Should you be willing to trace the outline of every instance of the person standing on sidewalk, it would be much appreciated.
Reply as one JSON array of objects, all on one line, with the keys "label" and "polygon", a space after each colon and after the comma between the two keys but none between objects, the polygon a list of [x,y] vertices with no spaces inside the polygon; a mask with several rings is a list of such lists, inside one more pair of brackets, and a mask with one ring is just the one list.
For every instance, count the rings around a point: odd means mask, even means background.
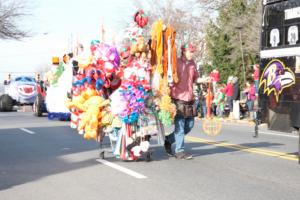
[{"label": "person standing on sidewalk", "polygon": [[247,96],[247,102],[246,102],[249,114],[249,116],[250,120],[251,120],[255,119],[253,117],[254,101],[256,100],[255,87],[252,80],[248,80],[246,84],[246,90],[245,88],[244,92]]},{"label": "person standing on sidewalk", "polygon": [[11,82],[11,74],[9,73],[4,81],[3,85],[4,84],[5,85],[9,85]]},{"label": "person standing on sidewalk", "polygon": [[229,77],[228,80],[228,82],[226,86],[223,91],[225,94],[226,98],[226,102],[228,105],[230,110],[230,114],[229,118],[232,119],[233,117],[233,97],[234,89],[232,81],[233,83],[233,77]]},{"label": "person standing on sidewalk", "polygon": [[185,113],[186,109],[192,112],[191,109],[194,103],[193,83],[195,83],[199,77],[199,73],[197,72],[196,65],[193,59],[193,54],[194,50],[193,46],[189,43],[183,45],[181,49],[182,53],[181,57],[177,59],[177,70],[178,74],[179,82],[175,84],[171,89],[171,96],[175,103],[177,108],[175,119],[174,118],[175,130],[170,135],[166,136],[165,145],[165,150],[169,156],[173,156],[172,147],[173,142],[176,144],[175,151],[175,157],[178,159],[192,159],[192,155],[185,152],[184,145],[184,139],[185,135],[189,133],[192,129],[194,125],[194,118],[196,113]]},{"label": "person standing on sidewalk", "polygon": [[207,110],[206,104],[207,92],[208,86],[206,82],[205,83],[201,83],[200,88],[201,88],[200,92],[201,90],[200,98],[201,114],[202,119],[203,118],[206,118]]},{"label": "person standing on sidewalk", "polygon": [[239,78],[235,76],[234,78],[233,76],[233,89],[234,87],[233,96],[233,119],[238,120],[240,119],[240,90],[238,79]]}]

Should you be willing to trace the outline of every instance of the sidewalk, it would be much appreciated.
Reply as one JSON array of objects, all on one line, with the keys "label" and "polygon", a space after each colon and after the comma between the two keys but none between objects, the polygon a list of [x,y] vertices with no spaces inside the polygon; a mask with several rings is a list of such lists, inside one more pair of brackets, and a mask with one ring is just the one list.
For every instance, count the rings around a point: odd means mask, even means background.
[{"label": "sidewalk", "polygon": [[[225,118],[215,118],[213,119],[217,119],[223,122],[228,123],[242,124],[253,125],[253,126],[255,125],[254,121],[247,119],[240,119],[240,120]],[[196,117],[196,120],[201,121],[205,120],[205,118],[202,118]]]},{"label": "sidewalk", "polygon": [[[248,119],[240,119],[240,120],[225,118],[215,118],[218,119],[225,124],[231,125],[229,124],[236,125],[241,125],[250,126],[254,128],[255,124],[255,122]],[[281,134],[291,135],[296,136],[300,134],[297,132],[285,132],[273,130],[270,130],[267,123],[263,123],[259,125],[258,128],[259,131],[266,131]],[[200,121],[200,122],[204,121],[204,118],[202,118],[196,117],[196,121]]]}]

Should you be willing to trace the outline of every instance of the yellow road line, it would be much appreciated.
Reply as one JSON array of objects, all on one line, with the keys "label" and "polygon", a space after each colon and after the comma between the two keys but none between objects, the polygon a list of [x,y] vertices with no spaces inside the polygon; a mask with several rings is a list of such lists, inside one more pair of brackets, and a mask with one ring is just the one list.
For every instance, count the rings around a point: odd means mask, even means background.
[{"label": "yellow road line", "polygon": [[210,140],[208,140],[196,137],[189,136],[185,136],[187,141],[196,142],[208,144],[220,147],[231,148],[229,149],[234,149],[246,152],[260,154],[260,155],[264,155],[272,157],[276,157],[288,160],[298,161],[298,156],[286,153],[273,151],[258,148],[254,148],[240,145],[228,143],[226,142],[218,142]]}]

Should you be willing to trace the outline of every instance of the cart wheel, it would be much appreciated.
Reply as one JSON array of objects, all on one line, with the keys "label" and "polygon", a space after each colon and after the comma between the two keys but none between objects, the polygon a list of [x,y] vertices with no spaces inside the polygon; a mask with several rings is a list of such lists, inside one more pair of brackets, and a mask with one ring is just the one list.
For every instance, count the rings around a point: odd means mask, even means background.
[{"label": "cart wheel", "polygon": [[104,151],[100,152],[99,157],[101,158],[99,159],[104,159],[105,158]]}]

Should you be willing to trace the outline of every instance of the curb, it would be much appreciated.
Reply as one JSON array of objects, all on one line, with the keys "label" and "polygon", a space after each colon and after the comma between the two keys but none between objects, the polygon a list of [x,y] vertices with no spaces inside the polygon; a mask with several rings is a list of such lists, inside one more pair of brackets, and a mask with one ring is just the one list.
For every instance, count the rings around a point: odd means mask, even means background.
[{"label": "curb", "polygon": [[[212,118],[214,119],[218,119],[222,122],[224,123],[235,124],[253,125],[253,126],[255,125],[254,121],[250,120],[240,120],[221,118],[223,119],[217,118]],[[203,121],[206,119],[202,118],[196,117],[196,120],[199,121]],[[260,126],[264,126],[267,124],[262,124],[258,126],[262,127]]]}]

